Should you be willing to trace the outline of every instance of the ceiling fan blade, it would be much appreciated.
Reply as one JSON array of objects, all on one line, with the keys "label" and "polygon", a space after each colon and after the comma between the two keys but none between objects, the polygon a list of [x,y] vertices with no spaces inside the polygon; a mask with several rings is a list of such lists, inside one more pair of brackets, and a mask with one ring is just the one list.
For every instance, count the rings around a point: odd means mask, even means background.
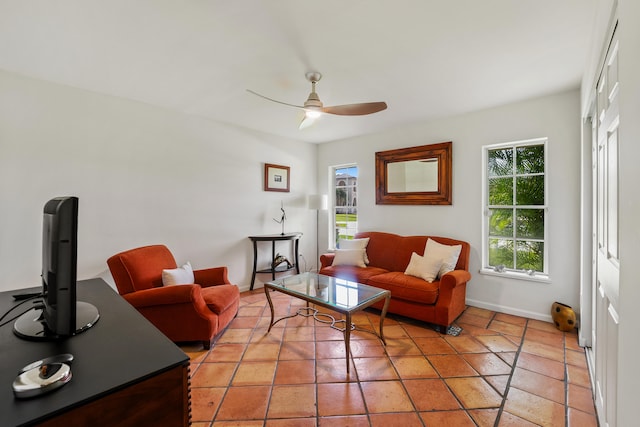
[{"label": "ceiling fan blade", "polygon": [[302,130],[309,127],[316,121],[318,117],[311,117],[305,114],[302,120],[299,125],[299,130]]},{"label": "ceiling fan blade", "polygon": [[260,94],[251,90],[247,89],[247,92],[251,93],[255,95],[270,101],[289,106],[302,109],[305,108],[302,106],[291,104],[273,99]]},{"label": "ceiling fan blade", "polygon": [[388,105],[384,102],[369,102],[371,103],[347,104],[348,105],[331,106],[322,108],[322,112],[330,114],[339,115],[366,115],[378,112],[386,109]]}]

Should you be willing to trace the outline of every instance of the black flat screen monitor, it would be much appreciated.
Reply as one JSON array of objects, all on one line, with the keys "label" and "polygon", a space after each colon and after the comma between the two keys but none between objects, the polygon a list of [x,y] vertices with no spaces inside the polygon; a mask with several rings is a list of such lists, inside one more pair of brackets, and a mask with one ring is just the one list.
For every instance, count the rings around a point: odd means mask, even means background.
[{"label": "black flat screen monitor", "polygon": [[38,306],[19,317],[14,324],[14,331],[18,336],[29,339],[41,339],[46,340],[63,338],[74,335],[91,327],[99,318],[98,312],[94,305],[76,301],[78,226],[78,197],[58,197],[48,201],[45,205],[43,211],[42,250],[42,305]]}]

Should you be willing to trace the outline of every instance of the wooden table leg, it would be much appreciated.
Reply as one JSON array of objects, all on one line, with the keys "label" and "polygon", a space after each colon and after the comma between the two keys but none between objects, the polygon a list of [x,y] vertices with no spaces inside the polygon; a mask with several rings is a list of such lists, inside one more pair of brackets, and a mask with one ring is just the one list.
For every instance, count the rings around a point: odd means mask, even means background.
[{"label": "wooden table leg", "polygon": [[273,262],[274,262],[275,258],[275,241],[272,241],[272,251],[271,266],[272,280],[275,280],[276,275],[275,268],[276,267]]},{"label": "wooden table leg", "polygon": [[250,290],[253,290],[257,269],[257,243],[254,239],[253,244],[253,269],[251,281]]}]

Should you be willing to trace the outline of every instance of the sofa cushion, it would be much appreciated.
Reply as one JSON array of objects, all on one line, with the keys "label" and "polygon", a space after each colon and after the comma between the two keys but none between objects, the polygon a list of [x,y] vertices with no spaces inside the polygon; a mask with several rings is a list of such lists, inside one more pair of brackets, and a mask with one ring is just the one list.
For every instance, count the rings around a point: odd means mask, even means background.
[{"label": "sofa cushion", "polygon": [[191,264],[188,262],[182,266],[174,269],[162,269],[162,280],[163,286],[171,286],[185,284],[195,284],[194,273]]},{"label": "sofa cushion", "polygon": [[436,277],[440,277],[448,272],[454,270],[463,245],[447,245],[439,243],[429,237],[425,246],[424,257],[430,261],[424,261],[430,264],[439,263],[439,270]]},{"label": "sofa cushion", "polygon": [[365,258],[365,250],[361,248],[359,249],[336,249],[335,254],[332,265],[336,266],[343,265],[361,267],[366,267]]},{"label": "sofa cushion", "polygon": [[404,272],[409,262],[413,252],[423,255],[427,240],[427,236],[401,236],[390,233],[378,232],[363,232],[356,234],[355,238],[370,238],[367,248],[367,254],[370,261],[369,265],[383,268],[389,271],[397,271]]},{"label": "sofa cushion", "polygon": [[421,256],[414,252],[413,251],[409,264],[404,272],[407,276],[408,275],[420,278],[428,282],[433,282],[437,277],[442,265],[442,260],[439,258],[427,257],[427,255]]},{"label": "sofa cushion", "polygon": [[397,299],[403,299],[417,303],[430,304],[435,304],[438,298],[440,281],[437,280],[430,283],[413,276],[407,275],[401,272],[390,272],[370,277],[367,283],[368,285],[388,290],[391,292],[392,298]]},{"label": "sofa cushion", "polygon": [[366,249],[370,239],[368,238],[363,238],[359,239],[340,239],[338,243],[338,249],[361,249],[365,250],[364,255],[364,260],[365,264],[369,264],[369,260],[367,254]]},{"label": "sofa cushion", "polygon": [[354,268],[353,266],[341,265],[334,265],[322,268],[318,274],[341,278],[361,283],[367,284],[368,279],[373,276],[388,273],[388,271],[377,267]]},{"label": "sofa cushion", "polygon": [[469,270],[469,259],[470,247],[468,243],[463,241],[444,237],[430,236],[401,236],[390,233],[370,231],[371,232],[359,232],[353,237],[357,239],[364,238],[370,238],[367,248],[367,254],[370,260],[370,265],[383,268],[389,271],[405,271],[410,261],[411,255],[414,251],[419,255],[423,255],[428,238],[444,245],[453,246],[458,245],[462,245],[462,249],[456,263],[456,269]]}]

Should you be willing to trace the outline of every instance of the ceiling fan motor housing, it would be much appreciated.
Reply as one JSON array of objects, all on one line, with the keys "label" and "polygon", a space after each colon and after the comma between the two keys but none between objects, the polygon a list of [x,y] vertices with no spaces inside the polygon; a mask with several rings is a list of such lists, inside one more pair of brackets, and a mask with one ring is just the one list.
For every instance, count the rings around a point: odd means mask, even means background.
[{"label": "ceiling fan motor housing", "polygon": [[315,91],[315,86],[314,88],[308,97],[304,104],[305,109],[306,108],[314,108],[321,109],[323,106],[323,104],[319,98],[319,97]]},{"label": "ceiling fan motor housing", "polygon": [[306,72],[305,76],[312,84],[312,90],[304,104],[304,108],[319,109],[323,108],[323,104],[320,99],[316,92],[315,86],[318,81],[320,81],[322,74],[318,72]]}]

